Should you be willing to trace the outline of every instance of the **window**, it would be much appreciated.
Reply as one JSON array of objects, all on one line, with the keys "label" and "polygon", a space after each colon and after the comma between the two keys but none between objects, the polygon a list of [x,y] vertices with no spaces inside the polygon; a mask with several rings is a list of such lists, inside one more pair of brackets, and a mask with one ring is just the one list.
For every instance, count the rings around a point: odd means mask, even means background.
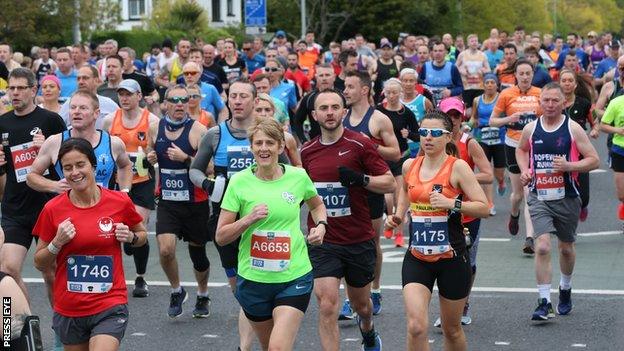
[{"label": "window", "polygon": [[144,14],[145,16],[145,0],[128,0],[128,9],[129,19],[140,19]]},{"label": "window", "polygon": [[227,15],[230,16],[234,16],[233,5],[233,0],[227,0]]},{"label": "window", "polygon": [[222,21],[221,14],[221,5],[220,0],[212,0],[212,21],[215,22],[220,22]]}]

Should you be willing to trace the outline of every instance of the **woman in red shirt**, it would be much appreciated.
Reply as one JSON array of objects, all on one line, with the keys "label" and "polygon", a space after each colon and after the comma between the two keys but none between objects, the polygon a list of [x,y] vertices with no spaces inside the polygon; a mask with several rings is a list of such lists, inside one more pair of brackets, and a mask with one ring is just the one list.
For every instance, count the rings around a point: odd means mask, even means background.
[{"label": "woman in red shirt", "polygon": [[71,189],[49,201],[42,210],[33,231],[39,239],[34,260],[38,270],[55,265],[56,271],[53,286],[53,328],[59,336],[62,343],[74,350],[104,349],[117,350],[124,335],[128,320],[127,293],[123,268],[120,242],[129,243],[135,247],[144,245],[147,238],[141,215],[137,213],[133,204],[127,194],[99,187],[95,181],[96,157],[89,142],[79,138],[70,138],[61,145],[58,156],[66,179]]}]

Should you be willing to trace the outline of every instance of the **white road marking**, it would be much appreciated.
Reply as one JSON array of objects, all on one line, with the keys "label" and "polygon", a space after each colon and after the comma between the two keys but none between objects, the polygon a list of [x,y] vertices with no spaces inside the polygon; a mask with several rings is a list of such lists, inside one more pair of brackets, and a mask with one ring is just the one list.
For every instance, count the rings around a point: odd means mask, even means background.
[{"label": "white road marking", "polygon": [[574,343],[576,344],[572,344],[571,347],[585,348],[588,345],[584,344]]},{"label": "white road marking", "polygon": [[135,333],[130,334],[133,336],[144,336],[147,334],[139,332],[135,332]]},{"label": "white road marking", "polygon": [[588,173],[605,173],[608,171],[604,169],[595,169],[593,170],[592,170]]},{"label": "white road marking", "polygon": [[588,237],[601,236],[618,235],[622,235],[622,231],[621,230],[619,231],[608,231],[594,232],[582,233],[578,233],[577,236]]},{"label": "white road marking", "polygon": [[346,338],[342,340],[344,341],[342,342],[356,342],[360,340],[361,339],[353,338]]},{"label": "white road marking", "polygon": [[481,242],[507,242],[511,241],[511,238],[492,238],[482,237],[478,239]]},{"label": "white road marking", "polygon": [[[536,293],[537,289],[534,287],[529,288],[513,287],[473,287],[471,291],[482,292],[530,293]],[[601,295],[607,295],[624,296],[624,290],[598,289],[575,289],[574,294]],[[156,281],[148,280],[147,283],[151,286],[156,286],[169,287],[170,283],[167,281]],[[381,290],[402,290],[402,285],[382,285]],[[229,284],[225,282],[208,282],[209,287],[229,287]],[[44,283],[43,278],[23,278],[24,282],[29,283]],[[179,284],[186,287],[197,287],[197,282],[184,281]],[[135,282],[127,279],[126,284],[132,286]],[[551,293],[558,293],[558,289],[551,289]],[[341,283],[340,288],[344,290],[344,286]],[[437,286],[433,288],[437,291]]]},{"label": "white road marking", "polygon": [[506,346],[510,345],[510,342],[498,341],[497,341],[493,344],[497,345]]},{"label": "white road marking", "polygon": [[208,334],[204,334],[206,335],[202,335],[202,337],[209,338],[219,338],[219,336],[218,335]]}]

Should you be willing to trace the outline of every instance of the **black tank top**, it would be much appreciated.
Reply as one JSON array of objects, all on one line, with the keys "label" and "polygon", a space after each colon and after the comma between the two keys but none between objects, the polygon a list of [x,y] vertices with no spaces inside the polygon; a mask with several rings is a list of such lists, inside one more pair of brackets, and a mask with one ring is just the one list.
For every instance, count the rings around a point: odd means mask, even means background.
[{"label": "black tank top", "polygon": [[376,103],[379,103],[381,95],[383,88],[383,83],[387,80],[394,77],[398,77],[399,72],[395,61],[393,58],[390,64],[383,64],[378,58],[377,63],[377,77],[375,81],[375,93],[374,98]]},{"label": "black tank top", "polygon": [[46,63],[41,63],[38,67],[37,71],[36,72],[37,81],[39,82],[41,79],[43,77],[48,74],[52,67],[50,62]]}]

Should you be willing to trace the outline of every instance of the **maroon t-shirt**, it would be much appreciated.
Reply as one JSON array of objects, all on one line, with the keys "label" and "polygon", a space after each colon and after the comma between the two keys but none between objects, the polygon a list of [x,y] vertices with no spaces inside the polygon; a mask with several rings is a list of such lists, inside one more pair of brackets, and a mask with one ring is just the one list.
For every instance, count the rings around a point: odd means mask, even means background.
[{"label": "maroon t-shirt", "polygon": [[[370,218],[367,197],[369,192],[363,187],[344,187],[340,184],[338,168],[344,166],[361,173],[372,176],[382,175],[389,171],[387,164],[381,157],[372,141],[365,136],[353,131],[345,129],[342,136],[332,144],[322,144],[319,136],[304,144],[301,153],[303,166],[312,180],[327,209],[328,219],[328,226],[324,240],[329,243],[345,245],[363,242],[374,238],[376,234],[373,229]],[[315,226],[310,214],[308,220],[308,227]]]}]

